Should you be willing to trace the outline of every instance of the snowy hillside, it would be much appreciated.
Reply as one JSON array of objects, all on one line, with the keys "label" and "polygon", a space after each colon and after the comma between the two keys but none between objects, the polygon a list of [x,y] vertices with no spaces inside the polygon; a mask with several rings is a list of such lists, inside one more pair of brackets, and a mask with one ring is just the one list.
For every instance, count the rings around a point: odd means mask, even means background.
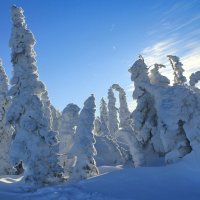
[{"label": "snowy hillside", "polygon": [[101,167],[99,171],[104,173],[97,177],[82,181],[76,184],[66,184],[46,187],[38,190],[37,192],[24,192],[21,188],[19,181],[21,179],[15,177],[11,178],[1,177],[0,182],[0,200],[19,200],[23,199],[46,200],[147,200],[157,200],[155,199],[164,200],[199,200],[200,194],[199,186],[200,184],[200,163],[196,162],[196,157],[188,156],[182,161],[178,163],[164,167],[126,168],[122,169],[120,166],[116,167]]}]

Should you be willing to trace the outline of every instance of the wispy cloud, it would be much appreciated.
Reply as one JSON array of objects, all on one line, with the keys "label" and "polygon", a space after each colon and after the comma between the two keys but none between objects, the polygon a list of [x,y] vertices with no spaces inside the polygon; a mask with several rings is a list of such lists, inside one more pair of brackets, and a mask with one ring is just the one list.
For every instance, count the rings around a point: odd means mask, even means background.
[{"label": "wispy cloud", "polygon": [[[154,64],[155,63],[159,63],[164,64],[168,67],[162,70],[163,71],[161,72],[170,77],[167,77],[172,80],[173,79],[172,75],[173,73],[168,61],[166,57],[168,55],[176,55],[180,57],[182,63],[183,63],[185,71],[184,73],[187,78],[189,78],[189,77],[192,72],[200,70],[200,50],[199,43],[197,43],[193,41],[189,42],[188,44],[184,46],[184,41],[178,41],[174,39],[169,39],[167,40],[161,41],[151,46],[144,49],[142,53],[148,66],[150,66]],[[187,50],[183,51],[183,47],[187,47]]]},{"label": "wispy cloud", "polygon": [[[173,83],[173,71],[168,60],[166,56],[169,55],[175,55],[179,57],[181,62],[183,63],[183,67],[185,71],[184,74],[187,78],[188,82],[190,74],[196,71],[200,71],[200,30],[199,26],[200,22],[200,15],[197,9],[191,10],[195,7],[200,7],[199,1],[192,0],[190,1],[180,1],[172,6],[172,7],[163,13],[163,17],[160,24],[148,31],[148,34],[150,38],[149,43],[145,48],[141,51],[147,65],[150,66],[156,63],[163,64],[167,66],[161,70],[161,73],[166,76],[170,79],[171,83]],[[130,84],[126,91],[130,94],[134,89],[134,85]],[[136,103],[130,99],[129,104],[130,109],[135,108]]]},{"label": "wispy cloud", "polygon": [[166,55],[170,54],[174,54],[176,53],[176,49],[177,41],[176,43],[175,39],[165,39],[167,40],[163,40],[156,43],[151,46],[147,47],[142,51],[142,55],[144,56],[145,60],[145,61],[149,66],[154,64],[157,63],[164,63],[166,59]]},{"label": "wispy cloud", "polygon": [[[155,42],[143,49],[142,53],[145,59],[145,61],[148,65],[152,65],[155,63],[161,63],[167,65],[167,68],[162,70],[163,74],[171,76],[167,78],[173,79],[172,75],[173,73],[166,56],[170,54],[180,56],[181,61],[184,65],[185,72],[185,76],[188,78],[192,72],[200,70],[200,30],[199,26],[200,20],[200,14],[197,12],[192,12],[192,8],[199,5],[197,1],[193,0],[187,2],[181,1],[175,4],[169,9],[163,13],[163,18],[161,21],[161,28],[156,31],[155,36],[162,35],[159,39],[154,39]],[[185,12],[187,17],[183,15],[179,15]]]}]

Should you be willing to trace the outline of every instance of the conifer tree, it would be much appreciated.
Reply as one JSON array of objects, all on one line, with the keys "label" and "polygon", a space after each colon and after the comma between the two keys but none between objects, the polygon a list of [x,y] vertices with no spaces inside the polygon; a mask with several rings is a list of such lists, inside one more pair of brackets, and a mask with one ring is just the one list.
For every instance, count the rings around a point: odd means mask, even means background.
[{"label": "conifer tree", "polygon": [[12,140],[13,128],[8,124],[6,124],[6,113],[10,102],[10,98],[7,96],[8,88],[8,79],[3,67],[2,61],[0,58],[0,174],[2,175],[6,175],[12,173],[14,173],[14,171],[10,162],[10,147]]},{"label": "conifer tree", "polygon": [[101,127],[101,131],[103,135],[107,135],[109,134],[108,125],[108,116],[107,105],[104,99],[102,97],[100,104],[100,115]]},{"label": "conifer tree", "polygon": [[[148,68],[144,61],[144,59],[140,57],[132,66],[129,70],[131,74],[131,79],[134,83],[135,89],[133,93],[133,98],[137,100],[137,104],[136,108],[131,115],[133,121],[132,126],[134,131],[134,135],[135,136],[131,137],[131,129],[129,128],[130,135],[129,133],[128,137],[130,138],[129,141],[133,140],[133,146],[130,146],[130,149],[132,149],[132,156],[134,161],[139,165],[149,165],[156,156],[157,158],[157,153],[154,148],[153,144],[151,140],[153,136],[157,134],[157,115],[155,107],[155,103],[153,95],[151,93],[151,87],[150,80],[148,76]],[[159,146],[162,146],[160,142]]]},{"label": "conifer tree", "polygon": [[117,114],[118,110],[116,107],[116,99],[114,95],[114,93],[112,88],[113,87],[109,88],[108,93],[108,127],[110,135],[115,138],[115,134],[118,130],[118,126],[119,122],[118,123],[118,118]]},{"label": "conifer tree", "polygon": [[27,183],[33,186],[39,186],[53,182],[60,181],[63,170],[58,164],[58,158],[57,153],[59,148],[58,147],[57,133],[51,130],[49,120],[46,114],[46,109],[50,114],[50,107],[47,107],[43,100],[42,101],[43,95],[47,94],[44,84],[38,80],[38,75],[36,63],[36,54],[34,50],[35,40],[32,32],[28,30],[22,8],[14,6],[12,6],[11,10],[13,26],[12,27],[10,42],[9,44],[12,52],[13,76],[11,80],[11,87],[8,93],[12,98],[12,103],[8,109],[7,118],[7,122],[13,125],[15,129],[15,135],[11,150],[12,150],[12,157],[13,164],[18,163],[22,160],[25,171],[23,180]]},{"label": "conifer tree", "polygon": [[94,158],[96,154],[96,150],[94,146],[95,142],[94,136],[93,134],[95,115],[95,99],[93,95],[92,95],[84,102],[84,106],[80,113],[80,115],[75,135],[74,144],[71,150],[71,152],[75,157],[76,155],[76,162],[72,172],[71,179],[75,180],[79,180],[88,178],[99,174]]},{"label": "conifer tree", "polygon": [[117,84],[113,84],[112,87],[115,90],[119,93],[119,104],[120,102],[119,111],[119,118],[120,120],[119,127],[125,127],[129,126],[130,122],[130,113],[128,107],[126,98],[126,94],[123,88],[121,87]]},{"label": "conifer tree", "polygon": [[64,171],[66,176],[68,176],[71,170],[71,165],[73,162],[73,158],[70,158],[70,156],[68,154],[73,144],[74,140],[75,133],[78,121],[80,108],[75,104],[71,103],[67,105],[62,112],[61,120],[59,128],[59,137],[60,143],[59,143],[60,163],[62,167],[63,165]]}]

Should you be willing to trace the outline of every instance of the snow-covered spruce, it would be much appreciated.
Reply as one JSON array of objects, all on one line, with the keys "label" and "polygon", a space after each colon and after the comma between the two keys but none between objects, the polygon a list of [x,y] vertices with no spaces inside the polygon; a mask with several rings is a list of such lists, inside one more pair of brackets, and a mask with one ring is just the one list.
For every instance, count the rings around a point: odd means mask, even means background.
[{"label": "snow-covered spruce", "polygon": [[103,135],[107,135],[109,134],[108,125],[108,114],[107,105],[104,99],[102,97],[100,104],[100,117],[101,127],[101,131]]},{"label": "snow-covered spruce", "polygon": [[152,90],[152,94],[156,98],[155,106],[157,111],[158,121],[158,125],[157,126],[160,133],[160,137],[164,147],[164,151],[166,152],[165,159],[165,163],[170,163],[174,162],[183,157],[187,154],[191,152],[192,148],[191,145],[195,144],[195,138],[197,139],[199,137],[198,130],[196,122],[196,119],[199,118],[200,109],[198,101],[199,99],[197,95],[188,88],[184,86],[180,85],[176,85],[174,86],[170,86],[166,88],[161,88],[158,90]]},{"label": "snow-covered spruce", "polygon": [[59,145],[60,163],[62,167],[63,165],[64,171],[66,176],[68,176],[71,170],[71,163],[73,163],[73,159],[68,157],[68,155],[67,155],[73,144],[74,137],[77,124],[78,121],[80,108],[75,104],[71,103],[66,106],[62,112],[62,114],[59,129],[59,138],[60,142]]},{"label": "snow-covered spruce", "polygon": [[170,62],[174,72],[174,85],[179,84],[184,84],[187,80],[185,76],[183,75],[184,69],[182,68],[183,64],[180,61],[179,57],[171,55],[169,55],[167,56]]},{"label": "snow-covered spruce", "polygon": [[164,68],[165,68],[165,65],[159,64],[154,64],[153,69],[150,70],[150,72],[149,76],[151,84],[162,86],[168,86],[170,84],[170,80],[166,77],[160,74],[159,69]]},{"label": "snow-covered spruce", "polygon": [[108,124],[109,134],[113,137],[115,138],[115,134],[118,129],[118,127],[119,121],[118,123],[118,118],[117,114],[118,110],[116,107],[116,99],[114,95],[114,93],[112,88],[113,87],[109,88],[108,93]]},{"label": "snow-covered spruce", "polygon": [[142,59],[138,59],[129,70],[131,74],[131,80],[134,81],[135,90],[133,92],[133,99],[137,99],[137,106],[136,108],[131,115],[133,119],[133,126],[137,139],[143,143],[145,143],[150,139],[153,120],[155,113],[154,108],[153,110],[154,104],[151,94],[145,89],[146,85],[150,85],[150,81],[148,75],[148,70],[147,66]]},{"label": "snow-covered spruce", "polygon": [[[123,158],[123,164],[125,163],[127,164],[131,162],[132,162],[132,157],[130,154],[129,149],[129,144],[128,146],[127,141],[124,140],[123,135],[120,135],[123,129],[127,129],[130,126],[131,122],[130,112],[129,111],[126,98],[126,94],[123,88],[121,87],[117,84],[113,84],[111,88],[117,92],[119,93],[119,128],[115,133],[115,141],[113,141],[117,146],[121,153]],[[122,164],[122,159],[120,159],[121,161]],[[113,140],[112,138],[111,140]]]},{"label": "snow-covered spruce", "polygon": [[96,154],[96,150],[94,146],[95,142],[94,136],[93,134],[95,115],[95,99],[93,95],[92,95],[84,102],[84,106],[80,113],[80,114],[76,131],[74,140],[74,144],[71,150],[71,154],[75,156],[76,156],[76,162],[71,175],[71,179],[74,180],[79,180],[88,178],[94,176],[98,175],[98,171],[94,157]]},{"label": "snow-covered spruce", "polygon": [[120,124],[119,122],[119,127],[124,127],[129,126],[130,122],[130,113],[128,107],[126,98],[126,94],[123,88],[121,87],[117,84],[113,84],[112,87],[115,90],[119,93],[119,104],[120,102],[119,111],[119,118]]},{"label": "snow-covered spruce", "polygon": [[10,98],[7,96],[8,88],[8,80],[7,75],[6,75],[2,64],[2,60],[0,58],[0,175],[5,175],[9,174],[14,173],[14,171],[10,162],[10,147],[12,139],[12,135],[14,130],[12,128],[9,124],[6,124],[6,113],[10,102]]},{"label": "snow-covered spruce", "polygon": [[57,137],[57,133],[51,130],[49,126],[49,120],[46,116],[45,111],[47,108],[42,101],[42,97],[46,92],[44,84],[38,80],[38,76],[35,56],[36,56],[34,49],[35,41],[32,33],[27,28],[22,8],[14,6],[12,6],[11,10],[13,26],[9,45],[12,51],[13,76],[11,80],[11,87],[8,93],[12,98],[12,103],[8,109],[7,118],[7,122],[13,125],[15,129],[15,135],[11,150],[12,151],[11,156],[13,164],[20,162],[22,159],[25,170],[23,181],[33,186],[39,186],[53,182],[60,181],[63,170],[58,164],[58,158],[57,153],[59,149]]},{"label": "snow-covered spruce", "polygon": [[200,71],[198,71],[196,72],[191,74],[189,84],[190,82],[190,86],[194,86],[199,82],[200,78]]},{"label": "snow-covered spruce", "polygon": [[[154,104],[156,111],[157,118],[156,123],[157,124],[151,141],[156,152],[162,152],[167,155],[165,155],[165,163],[171,163],[183,157],[191,151],[190,141],[188,140],[186,130],[185,132],[185,127],[188,123],[189,119],[187,119],[188,114],[193,107],[193,102],[195,98],[198,99],[196,95],[196,91],[191,92],[190,88],[182,84],[178,83],[173,86],[169,86],[168,79],[160,74],[157,67],[161,66],[154,66],[153,73],[151,72],[149,77],[152,85],[146,85],[146,89],[154,98]],[[196,104],[197,109],[198,111],[198,102]],[[188,105],[190,105],[190,109],[188,109]],[[156,71],[156,76],[154,75]],[[187,112],[184,111],[187,110]]]},{"label": "snow-covered spruce", "polygon": [[[159,159],[159,155],[163,155],[164,151],[161,141],[159,137],[159,133],[157,127],[157,121],[158,119],[155,107],[155,101],[154,97],[151,93],[151,85],[150,80],[148,76],[148,70],[147,66],[142,58],[138,59],[129,70],[131,74],[131,80],[134,81],[135,89],[133,93],[133,98],[137,100],[137,105],[135,109],[132,114],[133,123],[132,125],[136,139],[138,140],[138,142],[133,138],[135,144],[138,143],[138,150],[132,151],[137,153],[131,156],[134,158],[132,159],[137,160],[138,165],[151,165]],[[129,133],[129,138],[131,135]],[[136,148],[137,150],[137,147],[133,147]]]}]

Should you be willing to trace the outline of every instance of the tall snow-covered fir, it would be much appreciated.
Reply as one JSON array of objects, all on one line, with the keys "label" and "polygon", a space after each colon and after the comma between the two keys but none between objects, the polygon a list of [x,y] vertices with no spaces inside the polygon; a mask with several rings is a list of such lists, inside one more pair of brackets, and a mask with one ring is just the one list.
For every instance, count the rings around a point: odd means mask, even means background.
[{"label": "tall snow-covered fir", "polygon": [[32,185],[39,186],[53,182],[60,181],[63,170],[58,164],[58,158],[57,154],[58,150],[58,146],[57,133],[51,130],[48,117],[46,115],[47,106],[42,102],[42,97],[46,92],[44,84],[38,80],[38,75],[36,63],[36,55],[34,50],[35,40],[33,34],[27,28],[22,8],[14,6],[11,7],[12,23],[13,23],[9,45],[12,51],[11,58],[13,66],[13,76],[11,80],[11,87],[8,94],[12,97],[12,103],[8,109],[7,118],[7,122],[13,125],[15,129],[15,135],[11,151],[11,158],[14,165],[22,160],[25,170],[23,181]]},{"label": "tall snow-covered fir", "polygon": [[112,88],[113,87],[109,88],[108,93],[108,127],[110,135],[115,138],[115,134],[118,129],[119,124],[118,120],[117,111],[118,111],[116,107],[116,99],[114,95],[114,93]]},{"label": "tall snow-covered fir", "polygon": [[65,174],[65,175],[69,175],[72,166],[71,165],[73,159],[69,158],[68,154],[72,146],[74,141],[75,133],[78,121],[80,108],[75,104],[71,103],[67,105],[62,112],[61,121],[60,120],[59,131],[59,139],[60,141],[59,146],[60,162],[61,166],[63,166]]},{"label": "tall snow-covered fir", "polygon": [[119,118],[120,124],[119,122],[119,127],[124,127],[129,125],[130,123],[130,113],[128,107],[127,101],[126,98],[126,94],[123,88],[118,85],[120,84],[113,84],[112,87],[115,90],[119,93],[119,104],[120,102],[119,111]]},{"label": "tall snow-covered fir", "polygon": [[155,162],[155,160],[159,159],[160,154],[163,154],[163,147],[161,141],[159,137],[159,131],[157,128],[157,119],[158,121],[157,112],[155,106],[155,99],[151,92],[152,84],[151,86],[150,80],[148,74],[148,68],[144,61],[144,59],[140,57],[133,65],[129,70],[131,74],[131,80],[134,81],[135,89],[133,93],[133,98],[137,100],[137,105],[135,109],[132,114],[132,119],[133,121],[132,126],[136,137],[140,145],[138,146],[142,146],[142,150],[140,155],[138,154],[141,159],[140,165],[150,165]]},{"label": "tall snow-covered fir", "polygon": [[94,159],[94,157],[96,154],[96,150],[94,146],[95,142],[93,131],[94,127],[95,113],[95,99],[93,95],[92,95],[84,102],[84,106],[80,113],[80,114],[76,131],[73,146],[71,152],[75,157],[76,155],[76,162],[71,175],[71,179],[76,180],[86,179],[87,178],[98,175],[98,168],[96,167],[96,163]]},{"label": "tall snow-covered fir", "polygon": [[109,134],[108,125],[108,114],[107,105],[104,99],[102,97],[100,104],[100,115],[101,127],[101,131],[103,135],[107,135]]},{"label": "tall snow-covered fir", "polygon": [[12,140],[13,128],[8,124],[6,124],[6,114],[8,107],[10,103],[10,99],[7,95],[8,89],[8,79],[3,67],[2,61],[0,58],[0,175],[4,175],[9,174],[14,172],[10,160],[10,147]]}]

